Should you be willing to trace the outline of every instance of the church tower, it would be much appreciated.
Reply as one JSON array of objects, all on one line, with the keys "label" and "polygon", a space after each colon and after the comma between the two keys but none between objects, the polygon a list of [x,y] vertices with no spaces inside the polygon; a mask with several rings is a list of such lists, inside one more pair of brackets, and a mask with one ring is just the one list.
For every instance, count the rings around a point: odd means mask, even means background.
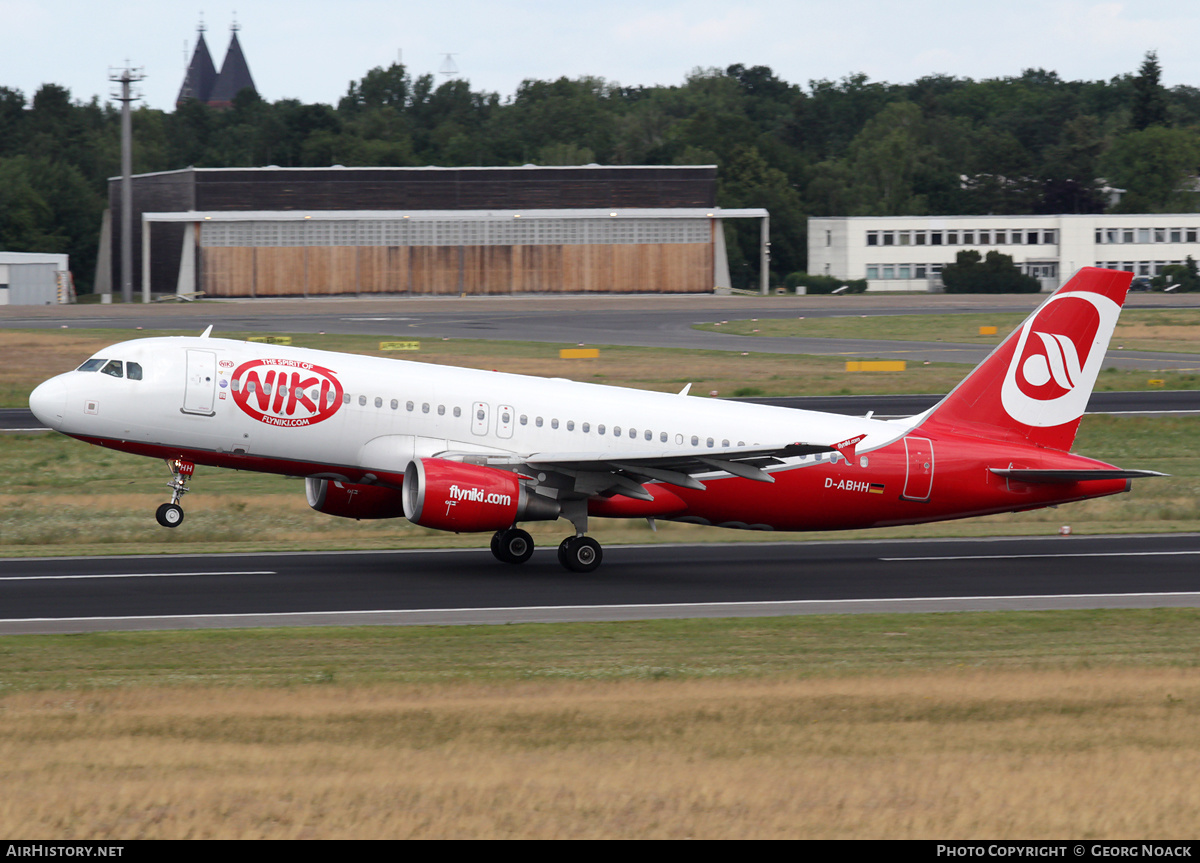
[{"label": "church tower", "polygon": [[208,106],[216,108],[230,108],[237,94],[245,88],[256,89],[238,39],[237,33],[240,28],[235,21],[231,26],[231,40],[219,74],[207,100]]},{"label": "church tower", "polygon": [[198,36],[197,43],[176,102],[177,108],[190,98],[203,102],[207,101],[217,79],[217,73],[204,38],[205,27],[202,22],[198,27]]},{"label": "church tower", "polygon": [[216,70],[204,38],[205,27],[202,23],[198,28],[198,41],[176,102],[177,108],[189,99],[194,99],[215,108],[230,108],[237,94],[244,88],[256,89],[236,33],[240,28],[236,22],[231,27],[231,40],[219,74]]}]

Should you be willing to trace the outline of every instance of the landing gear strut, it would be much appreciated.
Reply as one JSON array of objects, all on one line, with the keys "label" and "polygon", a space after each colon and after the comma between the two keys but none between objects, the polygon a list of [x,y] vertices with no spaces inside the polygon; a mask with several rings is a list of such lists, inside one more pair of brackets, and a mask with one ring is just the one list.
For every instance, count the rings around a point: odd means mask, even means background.
[{"label": "landing gear strut", "polygon": [[189,491],[187,484],[193,473],[195,467],[194,463],[181,459],[167,460],[167,464],[172,473],[172,480],[167,487],[172,490],[172,499],[170,503],[166,503],[159,506],[156,512],[156,519],[160,525],[171,528],[176,527],[184,520],[184,512],[179,503],[180,498]]},{"label": "landing gear strut", "polygon": [[499,561],[511,564],[520,564],[525,562],[532,556],[534,549],[534,543],[530,533],[515,527],[495,532],[491,541],[491,550],[493,554]]}]

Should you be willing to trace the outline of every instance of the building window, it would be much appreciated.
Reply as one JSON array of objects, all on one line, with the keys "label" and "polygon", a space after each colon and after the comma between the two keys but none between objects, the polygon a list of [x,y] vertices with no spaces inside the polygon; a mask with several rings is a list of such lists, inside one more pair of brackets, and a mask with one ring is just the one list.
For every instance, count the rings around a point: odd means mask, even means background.
[{"label": "building window", "polygon": [[1134,242],[1134,233],[1133,229],[1122,229],[1121,233],[1122,235],[1122,243],[1131,244]]},{"label": "building window", "polygon": [[994,233],[994,245],[1001,245],[1006,244],[1007,240],[1006,231],[1002,230],[996,230]]},{"label": "building window", "polygon": [[942,245],[942,232],[938,231],[930,231],[930,245]]},{"label": "building window", "polygon": [[874,231],[868,231],[866,235],[866,246],[875,246],[879,245],[879,241],[878,232]]},{"label": "building window", "polygon": [[922,231],[917,231],[913,233],[914,246],[915,245],[921,246],[926,245],[926,232]]},{"label": "building window", "polygon": [[906,231],[898,232],[898,244],[902,246],[907,246],[911,244],[911,240],[910,233]]},{"label": "building window", "polygon": [[1056,243],[1056,231],[1052,230],[1043,231],[1043,243],[1052,245]]},{"label": "building window", "polygon": [[883,246],[891,246],[895,244],[894,239],[894,232],[882,232]]},{"label": "building window", "polygon": [[1186,234],[1186,242],[1193,243],[1197,242],[1197,229],[1187,229]]},{"label": "building window", "polygon": [[1039,235],[1037,231],[1031,231],[1027,233],[1026,240],[1026,244],[1033,245],[1038,244],[1039,240]]},{"label": "building window", "polygon": [[1012,244],[1021,244],[1023,237],[1023,232],[1020,230],[1013,230],[1010,232],[1009,242]]},{"label": "building window", "polygon": [[1097,228],[1095,231],[1095,244],[1104,244],[1104,233],[1101,229]]},{"label": "building window", "polygon": [[895,270],[894,265],[882,265],[882,278],[886,280],[895,278]]},{"label": "building window", "polygon": [[1139,228],[1137,231],[1137,243],[1150,243],[1150,228]]},{"label": "building window", "polygon": [[1159,243],[1166,242],[1166,230],[1162,228],[1155,228],[1154,231],[1154,242]]},{"label": "building window", "polygon": [[866,278],[869,280],[875,280],[879,278],[879,267],[873,265],[866,268]]},{"label": "building window", "polygon": [[926,278],[926,265],[914,265],[914,278],[918,279],[922,279]]},{"label": "building window", "polygon": [[989,231],[979,231],[979,245],[991,245],[991,235]]},{"label": "building window", "polygon": [[958,232],[954,231],[949,231],[946,235],[946,241],[947,245],[958,245]]},{"label": "building window", "polygon": [[898,279],[911,279],[911,269],[909,265],[898,265]]},{"label": "building window", "polygon": [[962,243],[965,245],[969,245],[974,244],[974,231],[965,231],[962,235]]}]

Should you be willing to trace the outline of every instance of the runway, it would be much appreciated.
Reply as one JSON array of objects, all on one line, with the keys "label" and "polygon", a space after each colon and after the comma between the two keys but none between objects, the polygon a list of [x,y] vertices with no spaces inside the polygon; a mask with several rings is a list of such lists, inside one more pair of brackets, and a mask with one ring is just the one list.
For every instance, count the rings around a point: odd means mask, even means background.
[{"label": "runway", "polygon": [[[852,339],[754,337],[695,330],[693,325],[728,319],[979,313],[1030,312],[1045,295],[790,297],[660,296],[607,297],[522,297],[414,298],[211,302],[188,306],[136,306],[14,307],[0,316],[0,328],[112,328],[132,331],[128,337],[137,338],[137,328],[194,330],[197,334],[211,323],[217,336],[224,332],[364,334],[407,339],[456,338],[677,348],[758,353],[836,356],[977,364],[992,350],[987,346],[938,342],[894,342]],[[1113,347],[1104,365],[1149,371],[1200,370],[1200,357],[1194,354],[1124,351]],[[1130,299],[1125,308],[1194,308],[1200,301],[1189,297],[1157,294]]]},{"label": "runway", "polygon": [[604,621],[693,617],[744,617],[826,613],[909,612],[1021,609],[1200,607],[1200,591],[1195,574],[1200,557],[1200,534],[1163,534],[1134,536],[743,543],[609,547],[602,568],[587,576],[563,571],[552,548],[539,549],[529,563],[515,567],[497,563],[486,550],[467,550],[21,559],[0,561],[0,634],[309,625],[498,624],[524,622]]}]

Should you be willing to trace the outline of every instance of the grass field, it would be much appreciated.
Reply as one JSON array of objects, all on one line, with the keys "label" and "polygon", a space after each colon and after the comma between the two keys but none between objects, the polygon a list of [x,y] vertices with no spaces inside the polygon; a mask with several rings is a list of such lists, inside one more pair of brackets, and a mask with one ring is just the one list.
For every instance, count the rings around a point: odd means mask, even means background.
[{"label": "grass field", "polygon": [[[789,319],[759,319],[733,320],[697,325],[698,329],[742,335],[760,336],[900,340],[996,345],[1022,322],[1026,315],[1018,313],[968,313],[943,315],[889,315],[821,317],[806,316]],[[1200,353],[1200,310],[1181,309],[1177,310],[1127,310],[1122,313],[1112,340],[1112,346],[1131,350]],[[980,335],[980,327],[996,326],[996,335]]]},{"label": "grass field", "polygon": [[[205,631],[0,637],[0,834],[16,839],[253,838],[1194,838],[1200,823],[1195,767],[1200,755],[1200,610],[843,616],[592,624]],[[152,520],[168,479],[162,464],[41,433],[0,436],[0,555],[424,546],[486,542],[487,537],[452,537],[397,521],[352,523],[310,511],[297,480],[198,468],[184,526],[167,532]],[[911,375],[842,376],[841,360],[604,348],[601,360],[567,366],[553,346],[441,341],[422,345],[421,359],[671,390],[693,379],[693,391],[753,387],[769,392],[940,392],[963,376],[962,366],[924,366]],[[1063,522],[1080,532],[1200,530],[1200,418],[1085,417],[1075,450],[1115,463],[1173,474],[1136,484],[1134,493],[1053,510],[861,534],[872,536],[1054,533]],[[21,405],[30,387],[128,333],[0,333],[0,398]],[[596,521],[601,542],[786,538],[687,526]],[[375,339],[313,337],[318,346],[371,352]],[[562,529],[537,524],[538,542],[558,542]],[[1112,389],[1136,389],[1129,376],[1105,372]]]},{"label": "grass field", "polygon": [[1200,806],[1193,768],[1200,753],[1200,653],[1195,610],[858,616],[592,624],[28,636],[0,639],[0,832],[12,838],[1079,838],[1194,838]]}]

